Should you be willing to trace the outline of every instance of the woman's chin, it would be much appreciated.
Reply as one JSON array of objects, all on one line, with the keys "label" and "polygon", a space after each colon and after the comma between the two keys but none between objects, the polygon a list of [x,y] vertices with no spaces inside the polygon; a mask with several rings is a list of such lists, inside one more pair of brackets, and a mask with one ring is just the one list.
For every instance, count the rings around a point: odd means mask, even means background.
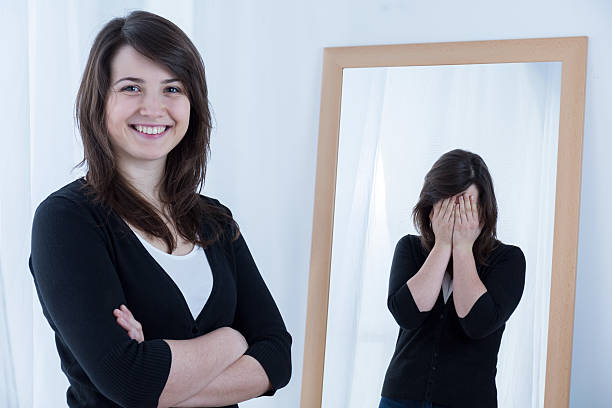
[{"label": "woman's chin", "polygon": [[165,161],[167,157],[168,152],[139,152],[130,155],[127,161],[137,164],[141,164],[149,162],[154,162]]}]

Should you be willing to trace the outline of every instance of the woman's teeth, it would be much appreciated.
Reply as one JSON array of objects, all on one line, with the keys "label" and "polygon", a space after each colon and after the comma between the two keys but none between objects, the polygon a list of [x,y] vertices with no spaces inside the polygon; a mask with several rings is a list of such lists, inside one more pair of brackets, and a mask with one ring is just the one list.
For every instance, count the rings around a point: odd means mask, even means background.
[{"label": "woman's teeth", "polygon": [[167,126],[159,126],[151,127],[138,125],[134,125],[134,128],[138,131],[142,133],[149,134],[153,135],[162,133],[166,130]]}]

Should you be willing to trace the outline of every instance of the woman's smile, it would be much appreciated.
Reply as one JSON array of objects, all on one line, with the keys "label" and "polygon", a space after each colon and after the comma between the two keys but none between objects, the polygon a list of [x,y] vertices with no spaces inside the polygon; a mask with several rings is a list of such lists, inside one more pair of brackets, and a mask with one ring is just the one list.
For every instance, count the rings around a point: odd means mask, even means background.
[{"label": "woman's smile", "polygon": [[158,139],[166,135],[168,131],[173,127],[169,125],[161,125],[133,124],[128,126],[138,135],[147,139]]}]

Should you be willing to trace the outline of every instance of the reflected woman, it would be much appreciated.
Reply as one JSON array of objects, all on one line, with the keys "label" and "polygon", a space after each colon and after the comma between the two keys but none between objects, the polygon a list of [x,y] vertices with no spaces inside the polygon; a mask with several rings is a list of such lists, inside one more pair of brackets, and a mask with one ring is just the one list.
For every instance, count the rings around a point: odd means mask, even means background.
[{"label": "reflected woman", "polygon": [[199,52],[183,31],[166,19],[148,12],[136,11],[107,23],[94,40],[77,98],[77,116],[88,168],[86,177],[71,182],[46,198],[38,207],[33,222],[30,268],[45,317],[54,331],[62,369],[71,383],[66,394],[69,407],[226,407],[262,395],[270,395],[288,383],[291,373],[291,340],[278,309],[259,272],[231,212],[217,200],[197,193],[204,182],[211,126],[204,69]]},{"label": "reflected woman", "polygon": [[400,239],[395,249],[390,276],[388,299],[388,307],[400,328],[395,351],[386,373],[379,408],[435,407],[482,408],[497,407],[497,394],[495,381],[497,356],[506,322],[517,306],[522,296],[525,279],[525,258],[520,248],[500,242],[496,237],[497,207],[491,176],[485,163],[477,154],[457,149],[442,155],[427,174],[418,202],[413,211],[413,219],[420,236],[407,235]]}]

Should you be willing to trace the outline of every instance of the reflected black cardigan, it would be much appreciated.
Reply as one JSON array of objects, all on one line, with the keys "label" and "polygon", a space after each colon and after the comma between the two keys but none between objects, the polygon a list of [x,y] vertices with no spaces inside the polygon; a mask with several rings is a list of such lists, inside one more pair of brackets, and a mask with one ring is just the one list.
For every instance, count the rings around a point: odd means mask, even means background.
[{"label": "reflected black cardigan", "polygon": [[459,318],[455,310],[452,293],[445,304],[441,290],[432,311],[420,312],[406,283],[421,267],[426,260],[427,254],[418,236],[406,235],[396,245],[392,264],[389,285],[388,307],[400,327],[395,351],[388,368],[383,385],[382,396],[395,399],[424,400],[452,408],[484,408],[497,407],[497,393],[495,383],[497,356],[506,322],[518,304],[522,295],[525,281],[525,258],[519,247],[501,243],[487,258],[488,267],[477,264],[477,272],[487,291],[476,302],[465,318]]},{"label": "reflected black cardigan", "polygon": [[[230,238],[220,240],[204,249],[213,274],[213,287],[209,298],[199,315],[194,319],[179,288],[147,251],[124,221],[114,213],[89,200],[81,189],[85,182],[82,177],[53,193],[38,206],[33,221],[31,254],[29,264],[43,312],[55,334],[56,345],[61,359],[61,368],[68,378],[67,402],[70,407],[155,407],[168,378],[172,355],[168,345],[163,339],[185,340],[197,337],[224,326],[232,327],[242,333],[249,345],[245,354],[252,356],[262,365],[273,387],[266,395],[270,395],[288,383],[291,375],[291,337],[286,329],[278,309],[257,268],[242,235],[235,242]],[[126,331],[117,324],[112,311],[124,303],[144,328],[145,340],[140,344],[129,337]],[[202,196],[208,203],[223,207],[217,200]]]}]

